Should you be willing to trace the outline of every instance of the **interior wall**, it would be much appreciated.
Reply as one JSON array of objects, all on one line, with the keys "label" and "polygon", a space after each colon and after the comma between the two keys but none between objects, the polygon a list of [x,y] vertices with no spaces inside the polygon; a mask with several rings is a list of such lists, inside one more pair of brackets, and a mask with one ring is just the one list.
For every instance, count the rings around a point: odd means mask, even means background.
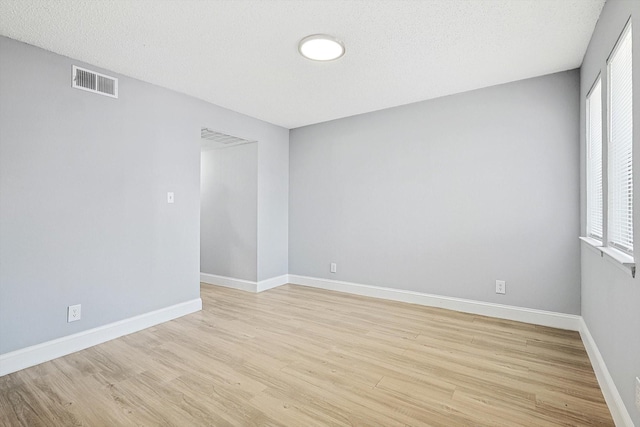
[{"label": "interior wall", "polygon": [[201,211],[200,272],[252,281],[256,281],[257,273],[257,164],[258,148],[256,142],[222,149],[203,151],[201,157]]},{"label": "interior wall", "polygon": [[[573,314],[580,313],[579,246],[579,138],[578,134],[579,100],[579,73],[574,70],[295,129],[290,133],[290,196],[289,265],[291,274],[359,283]],[[506,280],[506,295],[495,294],[496,279]],[[337,262],[337,274],[330,273],[330,262]]]},{"label": "interior wall", "polygon": [[257,261],[257,280],[260,281],[288,274],[288,214],[289,192],[289,131],[282,129],[274,129],[271,135],[266,135],[258,144],[258,224],[257,247],[258,252]]},{"label": "interior wall", "polygon": [[[582,316],[600,352],[629,413],[635,425],[640,425],[640,411],[635,408],[635,377],[640,377],[640,274],[633,278],[628,270],[583,243],[581,259],[582,271]],[[633,20],[633,78],[634,126],[633,134],[634,170],[634,188],[639,189],[640,165],[637,153],[640,153],[640,81],[640,1],[608,0],[603,9],[585,56],[581,70],[581,89],[580,93],[581,117],[581,186],[582,236],[586,233],[585,141],[585,97],[598,76],[602,72],[603,82],[602,87],[606,89],[606,61],[631,16]],[[640,193],[636,190],[634,196],[634,242],[640,242],[640,211],[639,207]]]},{"label": "interior wall", "polygon": [[[4,37],[0,37],[0,228],[0,354],[86,330],[199,297],[200,199],[200,128],[204,126],[252,140],[273,139],[288,144],[288,130],[231,111],[203,101],[45,51]],[[77,65],[119,78],[120,98],[114,99],[71,88],[71,65]],[[82,321],[66,323],[67,305],[82,304]],[[167,204],[168,191],[175,192],[175,204]]]}]

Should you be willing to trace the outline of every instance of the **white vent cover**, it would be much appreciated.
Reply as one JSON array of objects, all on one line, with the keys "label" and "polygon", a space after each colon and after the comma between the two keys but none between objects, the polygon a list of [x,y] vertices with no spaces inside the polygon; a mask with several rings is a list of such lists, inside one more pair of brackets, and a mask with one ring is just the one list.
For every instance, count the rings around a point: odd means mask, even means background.
[{"label": "white vent cover", "polygon": [[207,128],[201,128],[202,149],[204,150],[225,148],[238,145],[257,142],[253,140],[248,140],[212,130]]},{"label": "white vent cover", "polygon": [[72,66],[72,87],[83,90],[111,97],[118,98],[118,79],[102,74],[75,66]]}]

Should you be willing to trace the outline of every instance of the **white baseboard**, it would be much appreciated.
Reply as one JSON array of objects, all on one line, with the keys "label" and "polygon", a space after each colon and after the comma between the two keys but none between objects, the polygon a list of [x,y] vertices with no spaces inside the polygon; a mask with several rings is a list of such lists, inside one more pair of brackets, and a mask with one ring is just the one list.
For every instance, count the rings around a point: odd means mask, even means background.
[{"label": "white baseboard", "polygon": [[289,283],[289,274],[279,276],[257,282],[257,292],[261,292]]},{"label": "white baseboard", "polygon": [[257,283],[254,281],[250,281],[242,279],[238,279],[229,277],[210,274],[204,273],[200,273],[200,281],[204,283],[226,287],[245,291],[254,293],[257,292]]},{"label": "white baseboard", "polygon": [[579,331],[595,373],[597,379],[606,402],[611,412],[612,417],[616,426],[623,427],[634,427],[633,422],[618,391],[599,350],[583,318],[580,319],[581,326]]},{"label": "white baseboard", "polygon": [[235,278],[204,273],[200,273],[200,281],[204,283],[226,287],[256,293],[271,289],[288,283],[288,275],[284,275],[264,280],[258,282]]},{"label": "white baseboard", "polygon": [[289,275],[289,283],[365,296],[391,300],[447,309],[463,312],[557,328],[576,331],[580,330],[580,316],[527,308],[490,303],[451,297],[440,296],[411,291],[367,285],[295,275]]},{"label": "white baseboard", "polygon": [[202,310],[202,302],[200,297],[192,300],[181,303],[140,315],[95,328],[0,355],[0,376],[8,374],[23,369],[94,346],[119,337],[142,330],[155,325],[198,311]]}]

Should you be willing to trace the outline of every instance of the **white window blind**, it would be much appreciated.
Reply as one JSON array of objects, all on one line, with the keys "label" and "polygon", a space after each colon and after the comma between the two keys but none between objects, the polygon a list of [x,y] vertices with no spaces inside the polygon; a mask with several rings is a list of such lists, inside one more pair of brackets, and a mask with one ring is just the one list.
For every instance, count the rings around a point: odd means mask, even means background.
[{"label": "white window blind", "polygon": [[633,253],[633,188],[632,165],[632,51],[631,26],[629,25],[623,33],[615,48],[608,64],[609,90],[609,109],[608,122],[609,126],[608,153],[609,158],[608,169],[608,187],[609,191],[608,216],[608,235],[609,245],[628,253]]},{"label": "white window blind", "polygon": [[586,99],[586,110],[587,126],[586,133],[587,156],[587,235],[602,241],[603,233],[603,203],[602,180],[602,98],[601,81],[599,77]]}]

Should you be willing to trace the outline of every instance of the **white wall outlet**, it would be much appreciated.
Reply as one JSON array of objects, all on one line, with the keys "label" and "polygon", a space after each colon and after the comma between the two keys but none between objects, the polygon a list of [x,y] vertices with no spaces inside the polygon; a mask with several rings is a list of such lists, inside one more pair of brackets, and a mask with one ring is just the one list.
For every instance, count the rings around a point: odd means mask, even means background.
[{"label": "white wall outlet", "polygon": [[506,294],[506,282],[502,280],[496,280],[496,287],[495,292],[498,294]]},{"label": "white wall outlet", "polygon": [[635,397],[635,402],[637,410],[640,411],[640,377],[636,377]]},{"label": "white wall outlet", "polygon": [[81,319],[81,304],[76,304],[78,305],[73,305],[68,307],[68,322],[72,322],[77,321]]},{"label": "white wall outlet", "polygon": [[168,192],[167,195],[167,203],[172,204],[174,203],[174,192]]},{"label": "white wall outlet", "polygon": [[336,273],[337,271],[337,264],[335,263],[331,263],[330,266],[330,272],[332,273]]}]

